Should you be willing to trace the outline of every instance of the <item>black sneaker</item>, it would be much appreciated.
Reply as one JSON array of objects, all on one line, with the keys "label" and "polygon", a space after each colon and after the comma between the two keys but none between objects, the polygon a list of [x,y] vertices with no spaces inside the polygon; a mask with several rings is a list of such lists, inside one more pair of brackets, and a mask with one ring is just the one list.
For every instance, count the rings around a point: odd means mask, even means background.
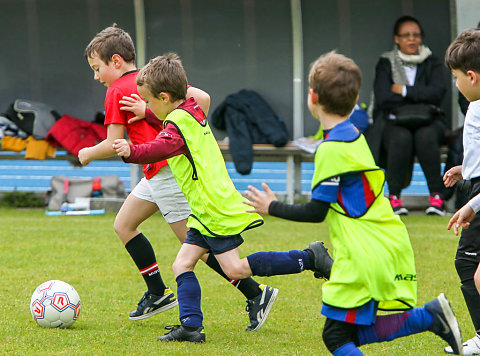
[{"label": "black sneaker", "polygon": [[255,331],[259,329],[264,323],[274,303],[278,293],[278,289],[265,285],[260,285],[260,288],[263,290],[261,294],[254,298],[246,301],[247,302],[246,311],[249,313],[250,325],[247,326],[246,331]]},{"label": "black sneaker", "polygon": [[169,331],[164,335],[157,338],[158,341],[168,342],[172,341],[201,343],[205,342],[205,335],[203,325],[193,330],[189,330],[182,325],[169,325],[164,328]]},{"label": "black sneaker", "polygon": [[129,320],[138,320],[145,319],[167,310],[176,306],[178,303],[171,289],[166,288],[163,296],[160,296],[146,292],[145,293],[139,302],[136,310],[131,312],[129,316]]},{"label": "black sneaker", "polygon": [[434,319],[432,325],[429,329],[448,343],[452,348],[453,354],[462,354],[462,338],[460,328],[446,296],[442,293],[435,299],[425,304],[425,309],[433,314]]},{"label": "black sneaker", "polygon": [[315,278],[329,279],[333,262],[333,260],[328,253],[328,249],[324,245],[324,243],[320,241],[317,241],[310,244],[308,248],[304,250],[310,253],[309,254],[312,258],[312,269],[314,273]]}]

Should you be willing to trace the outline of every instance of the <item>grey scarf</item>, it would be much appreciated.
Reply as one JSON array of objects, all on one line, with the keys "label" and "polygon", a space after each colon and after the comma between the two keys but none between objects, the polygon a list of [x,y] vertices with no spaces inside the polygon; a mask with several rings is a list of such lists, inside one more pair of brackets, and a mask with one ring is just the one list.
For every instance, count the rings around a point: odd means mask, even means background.
[{"label": "grey scarf", "polygon": [[[390,61],[392,70],[393,82],[396,84],[405,85],[409,85],[408,79],[407,79],[405,71],[404,66],[415,66],[420,63],[421,63],[426,59],[432,54],[431,50],[425,45],[420,45],[419,48],[418,54],[410,55],[402,53],[398,48],[396,44],[393,49],[393,50],[385,52],[381,56],[382,58],[386,58]],[[372,90],[371,94],[370,103],[368,109],[369,116],[372,117],[375,103],[374,93]]]},{"label": "grey scarf", "polygon": [[383,53],[381,57],[389,59],[391,66],[392,70],[393,80],[395,84],[407,85],[409,84],[405,73],[404,66],[415,66],[420,63],[421,63],[432,54],[431,50],[427,47],[423,45],[420,45],[418,53],[419,54],[409,55],[403,53],[398,50],[396,45],[393,50]]}]

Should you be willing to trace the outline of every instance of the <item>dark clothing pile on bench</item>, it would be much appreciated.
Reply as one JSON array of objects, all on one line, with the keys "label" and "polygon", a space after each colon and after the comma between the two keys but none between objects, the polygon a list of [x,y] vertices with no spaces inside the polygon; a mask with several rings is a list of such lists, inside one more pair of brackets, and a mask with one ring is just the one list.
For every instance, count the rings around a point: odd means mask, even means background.
[{"label": "dark clothing pile on bench", "polygon": [[229,95],[215,110],[212,115],[212,123],[214,127],[220,130],[226,130],[229,138],[229,146],[236,169],[241,174],[249,174],[252,168],[253,156],[253,151],[252,144],[272,144],[276,147],[282,147],[286,145],[289,139],[289,135],[285,124],[275,113],[259,94],[254,91],[245,89],[233,94]]}]

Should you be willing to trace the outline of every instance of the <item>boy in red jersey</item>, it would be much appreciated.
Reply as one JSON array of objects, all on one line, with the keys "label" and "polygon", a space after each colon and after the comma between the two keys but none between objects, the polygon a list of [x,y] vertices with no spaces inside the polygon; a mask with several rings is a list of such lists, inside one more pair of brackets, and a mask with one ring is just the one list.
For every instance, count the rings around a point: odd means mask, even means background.
[{"label": "boy in red jersey", "polygon": [[[166,161],[143,165],[143,171],[145,176],[131,192],[120,209],[114,223],[114,229],[137,266],[147,285],[148,289],[140,301],[136,310],[130,313],[130,320],[144,319],[169,309],[177,305],[177,301],[172,291],[164,284],[159,271],[154,251],[149,241],[138,229],[139,225],[159,209],[182,244],[187,234],[186,222],[191,210],[176,182]],[[161,127],[149,125],[146,120],[129,121],[136,115],[127,110],[122,110],[120,101],[125,97],[138,94],[136,83],[137,71],[135,63],[135,50],[133,42],[128,33],[114,25],[103,30],[95,36],[85,50],[85,56],[94,73],[94,79],[108,87],[105,100],[105,125],[107,125],[107,138],[95,146],[82,149],[78,156],[81,163],[87,166],[92,160],[110,157],[116,155],[112,145],[115,139],[123,138],[125,129],[130,140],[137,145],[154,139]],[[241,291],[246,296],[250,320],[247,330],[257,330],[264,322],[269,313],[259,313],[268,303],[273,303],[277,290],[257,283],[251,278],[232,281],[224,273],[213,255],[207,253],[202,259],[213,269]],[[187,97],[194,97],[206,115],[211,101],[208,94],[197,88],[189,87],[187,91]]]}]

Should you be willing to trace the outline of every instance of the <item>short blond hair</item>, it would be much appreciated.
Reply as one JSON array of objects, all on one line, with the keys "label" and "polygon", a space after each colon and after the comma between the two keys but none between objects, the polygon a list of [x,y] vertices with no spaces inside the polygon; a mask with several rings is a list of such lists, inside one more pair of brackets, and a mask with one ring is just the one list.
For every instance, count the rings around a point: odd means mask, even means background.
[{"label": "short blond hair", "polygon": [[319,104],[323,106],[324,110],[329,113],[341,116],[346,116],[351,113],[356,103],[361,84],[362,78],[361,72],[359,68],[352,59],[332,51],[321,56],[315,61],[311,65],[309,76],[309,87],[319,96]]},{"label": "short blond hair", "polygon": [[166,92],[171,96],[171,100],[174,101],[182,99],[185,101],[187,89],[187,76],[180,59],[178,55],[174,53],[169,53],[156,57],[150,60],[148,64],[143,67],[138,74],[136,82],[138,86],[142,86],[146,85],[154,97],[158,97],[161,92]]}]

